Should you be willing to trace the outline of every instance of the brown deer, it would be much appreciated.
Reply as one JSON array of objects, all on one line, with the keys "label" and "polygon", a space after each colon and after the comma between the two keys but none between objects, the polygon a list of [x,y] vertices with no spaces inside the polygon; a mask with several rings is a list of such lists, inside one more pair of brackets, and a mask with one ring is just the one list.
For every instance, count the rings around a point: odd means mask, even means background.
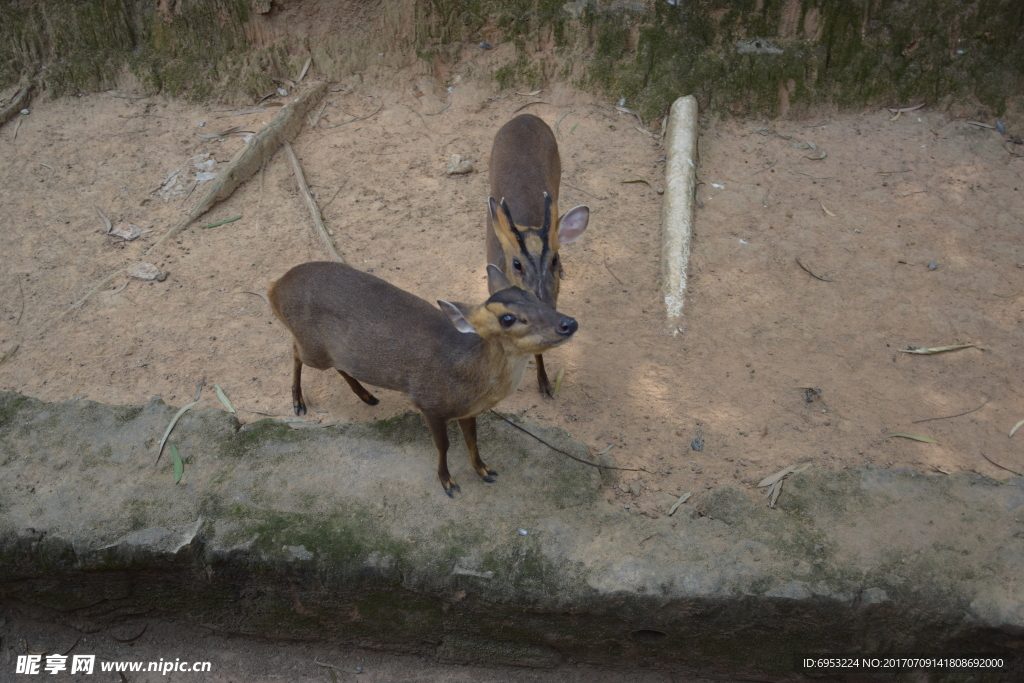
[{"label": "brown deer", "polygon": [[478,307],[438,300],[439,308],[374,276],[337,262],[315,262],[298,265],[269,287],[268,297],[274,314],[292,332],[294,365],[292,399],[295,415],[306,413],[301,388],[302,365],[318,369],[335,368],[361,400],[372,406],[379,402],[360,382],[405,393],[424,416],[438,453],[438,474],[447,496],[460,489],[447,468],[447,421],[458,419],[474,469],[489,484],[496,473],[481,460],[477,447],[476,416],[488,410],[517,389],[530,356],[567,342],[578,328],[577,322],[541,302],[535,294],[512,285],[497,267],[487,267],[490,298]]},{"label": "brown deer", "polygon": [[[488,225],[486,235],[488,263],[497,265],[514,285],[535,293],[541,301],[554,308],[557,304],[562,269],[558,251],[560,246],[575,242],[587,228],[590,210],[586,205],[575,206],[559,218],[557,212],[561,167],[556,140],[549,126],[537,116],[526,114],[512,119],[497,132],[492,148],[489,171],[491,194],[488,204]],[[539,390],[544,395],[553,396],[545,369],[542,354],[535,355]]]}]

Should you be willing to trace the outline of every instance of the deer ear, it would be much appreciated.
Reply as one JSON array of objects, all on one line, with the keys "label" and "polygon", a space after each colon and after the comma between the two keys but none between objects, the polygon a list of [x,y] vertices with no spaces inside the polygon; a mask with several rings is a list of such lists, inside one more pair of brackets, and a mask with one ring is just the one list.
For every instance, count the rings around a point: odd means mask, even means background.
[{"label": "deer ear", "polygon": [[588,206],[580,205],[571,209],[563,215],[559,222],[558,239],[560,245],[570,244],[576,241],[583,233],[586,230],[589,220],[590,211]]},{"label": "deer ear", "polygon": [[493,264],[488,264],[487,268],[488,282],[488,289],[490,296],[505,289],[512,287],[513,285],[499,268]]},{"label": "deer ear", "polygon": [[471,309],[464,304],[453,303],[442,300],[437,300],[441,309],[451,321],[457,330],[463,333],[475,333],[476,331],[468,321],[467,318]]}]

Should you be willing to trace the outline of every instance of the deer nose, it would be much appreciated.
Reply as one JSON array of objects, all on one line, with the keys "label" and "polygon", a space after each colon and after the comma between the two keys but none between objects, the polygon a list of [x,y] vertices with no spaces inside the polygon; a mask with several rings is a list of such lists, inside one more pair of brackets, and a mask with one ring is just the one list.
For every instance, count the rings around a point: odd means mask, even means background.
[{"label": "deer nose", "polygon": [[557,327],[557,331],[560,335],[569,336],[575,333],[578,328],[578,324],[576,320],[572,318],[566,317],[560,323]]}]

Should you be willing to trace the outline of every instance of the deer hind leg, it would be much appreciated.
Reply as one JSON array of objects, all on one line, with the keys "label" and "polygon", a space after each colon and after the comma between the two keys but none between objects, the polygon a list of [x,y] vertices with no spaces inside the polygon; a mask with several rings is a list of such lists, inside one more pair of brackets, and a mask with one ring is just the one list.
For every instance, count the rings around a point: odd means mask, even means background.
[{"label": "deer hind leg", "polygon": [[423,414],[437,450],[438,458],[437,473],[447,496],[453,498],[453,491],[462,491],[448,471],[447,454],[450,443],[447,434],[447,420]]},{"label": "deer hind leg", "polygon": [[360,382],[343,371],[339,369],[337,370],[346,381],[355,394],[365,403],[372,406],[378,404],[379,400],[368,391]]},{"label": "deer hind leg", "polygon": [[485,482],[492,483],[494,482],[493,476],[497,476],[497,472],[488,468],[486,464],[481,460],[478,450],[477,441],[476,417],[469,417],[471,418],[459,419],[458,422],[466,442],[467,448],[470,455],[472,466]]},{"label": "deer hind leg", "polygon": [[553,392],[546,373],[542,355],[538,354],[534,356],[537,368],[537,373],[538,385],[540,393],[550,398],[553,398]]},{"label": "deer hind leg", "polygon": [[292,397],[294,415],[301,415],[307,412],[306,406],[303,400],[301,388],[301,375],[302,363],[297,345],[293,344],[293,359],[294,363],[293,370]]}]

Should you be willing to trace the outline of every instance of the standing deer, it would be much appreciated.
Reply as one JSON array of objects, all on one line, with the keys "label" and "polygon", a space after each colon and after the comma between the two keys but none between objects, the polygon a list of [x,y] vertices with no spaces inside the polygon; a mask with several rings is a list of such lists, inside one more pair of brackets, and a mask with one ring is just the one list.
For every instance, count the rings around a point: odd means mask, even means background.
[{"label": "standing deer", "polygon": [[[560,246],[575,242],[587,228],[590,211],[586,205],[575,206],[559,218],[557,212],[561,166],[556,140],[549,126],[537,116],[526,114],[512,119],[497,132],[492,149],[489,172],[491,195],[488,202],[487,253],[488,263],[496,265],[515,285],[535,293],[540,300],[554,308],[557,304],[562,269],[558,251]],[[544,395],[553,396],[545,369],[542,354],[535,355],[539,390]]]},{"label": "standing deer", "polygon": [[303,364],[318,369],[335,368],[361,400],[372,406],[379,402],[361,383],[405,393],[424,416],[438,453],[438,476],[447,495],[460,490],[447,467],[447,421],[458,419],[474,469],[489,484],[496,473],[481,460],[477,447],[476,416],[487,411],[518,388],[529,357],[567,342],[578,328],[577,322],[541,302],[535,294],[512,285],[497,267],[487,266],[490,297],[478,307],[438,300],[439,308],[374,276],[337,262],[314,262],[296,266],[269,287],[268,297],[274,314],[292,332],[294,368],[291,394],[295,415],[307,412],[301,389],[301,371]]}]

